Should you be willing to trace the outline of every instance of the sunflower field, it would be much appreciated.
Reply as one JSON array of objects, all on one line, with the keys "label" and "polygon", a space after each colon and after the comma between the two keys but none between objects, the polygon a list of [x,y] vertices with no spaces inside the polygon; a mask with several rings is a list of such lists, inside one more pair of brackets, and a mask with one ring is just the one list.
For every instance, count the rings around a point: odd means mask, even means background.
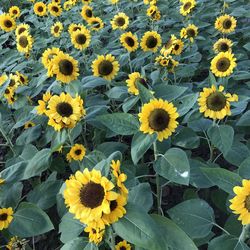
[{"label": "sunflower field", "polygon": [[250,250],[250,0],[0,0],[0,249],[15,250],[167,250]]}]

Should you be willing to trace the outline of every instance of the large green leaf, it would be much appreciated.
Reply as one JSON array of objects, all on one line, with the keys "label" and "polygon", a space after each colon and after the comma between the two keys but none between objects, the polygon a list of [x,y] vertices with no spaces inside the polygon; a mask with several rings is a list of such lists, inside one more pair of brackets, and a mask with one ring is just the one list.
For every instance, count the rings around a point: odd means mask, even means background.
[{"label": "large green leaf", "polygon": [[83,238],[77,237],[79,238],[76,238],[66,243],[61,249],[62,250],[83,250],[86,248],[82,248],[88,245],[89,241],[87,238]]},{"label": "large green leaf", "polygon": [[249,110],[242,115],[237,123],[237,126],[250,126],[250,110]]},{"label": "large green leaf", "polygon": [[239,169],[239,174],[242,178],[249,179],[250,179],[250,156],[247,158],[240,164]]},{"label": "large green leaf", "polygon": [[146,103],[150,102],[150,100],[154,98],[153,94],[144,86],[140,83],[138,83],[137,86],[139,91],[139,95],[142,102],[142,103]]}]

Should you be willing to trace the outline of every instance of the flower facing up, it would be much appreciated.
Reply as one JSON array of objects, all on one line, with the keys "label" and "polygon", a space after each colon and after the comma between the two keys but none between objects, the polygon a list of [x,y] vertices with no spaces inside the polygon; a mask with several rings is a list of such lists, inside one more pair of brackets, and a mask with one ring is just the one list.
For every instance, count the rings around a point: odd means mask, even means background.
[{"label": "flower facing up", "polygon": [[233,17],[228,15],[224,15],[219,17],[218,17],[215,22],[215,29],[216,29],[222,33],[226,34],[231,33],[235,30],[237,22],[237,20]]},{"label": "flower facing up", "polygon": [[128,89],[128,92],[135,95],[139,95],[139,92],[137,84],[139,83],[145,86],[146,88],[147,86],[146,81],[141,75],[139,72],[134,72],[128,75],[129,79],[126,80],[127,85]]},{"label": "flower facing up", "polygon": [[35,14],[41,17],[45,16],[47,12],[47,8],[46,4],[45,4],[42,2],[36,2],[34,5],[34,10]]},{"label": "flower facing up", "polygon": [[189,24],[187,27],[182,29],[180,33],[180,37],[183,38],[187,38],[191,41],[189,42],[194,42],[194,38],[198,35],[198,27],[193,24]]},{"label": "flower facing up", "polygon": [[161,36],[155,31],[147,31],[143,36],[140,44],[142,49],[146,52],[146,51],[157,52],[158,48],[161,46],[162,42]]},{"label": "flower facing up", "polygon": [[15,29],[16,27],[16,23],[14,18],[9,14],[4,14],[0,15],[0,28],[6,32],[9,32]]},{"label": "flower facing up", "polygon": [[75,31],[71,35],[71,42],[76,49],[83,50],[90,46],[91,39],[91,35],[89,30],[85,28],[84,29]]},{"label": "flower facing up", "polygon": [[113,20],[111,20],[112,29],[114,30],[119,29],[124,30],[128,27],[129,23],[129,18],[125,13],[121,12],[118,13],[118,14],[114,16]]},{"label": "flower facing up", "polygon": [[122,241],[117,244],[116,243],[115,250],[131,250],[131,246],[128,242],[127,244],[127,241],[124,240]]},{"label": "flower facing up", "polygon": [[17,49],[19,52],[27,54],[28,53],[32,50],[33,44],[33,39],[31,35],[26,31],[22,32],[20,35],[19,34],[16,38]]},{"label": "flower facing up", "polygon": [[187,16],[193,9],[196,5],[196,1],[194,0],[184,0],[183,2],[182,0],[182,5],[180,7],[180,14],[184,16]]},{"label": "flower facing up", "polygon": [[31,121],[29,121],[25,123],[24,128],[24,129],[28,129],[35,126],[35,123]]},{"label": "flower facing up", "polygon": [[213,49],[215,53],[226,52],[230,52],[231,54],[232,50],[231,47],[233,46],[233,42],[229,39],[225,38],[221,38],[216,42],[214,43],[213,48]]},{"label": "flower facing up", "polygon": [[13,219],[13,210],[10,206],[9,208],[4,208],[0,209],[0,230],[2,230],[8,228]]},{"label": "flower facing up", "polygon": [[13,18],[17,19],[16,18],[20,17],[21,13],[21,12],[18,6],[13,6],[9,9],[9,13]]},{"label": "flower facing up", "polygon": [[70,150],[70,151],[67,155],[67,159],[69,162],[73,160],[77,161],[81,161],[84,157],[86,153],[86,151],[85,147],[81,144],[75,144]]},{"label": "flower facing up", "polygon": [[130,32],[125,32],[127,33],[123,33],[120,37],[120,41],[123,47],[129,52],[133,52],[137,50],[139,44],[138,41],[137,37]]},{"label": "flower facing up", "polygon": [[63,24],[61,22],[57,22],[51,26],[51,34],[55,37],[60,37],[61,33],[63,29]]}]

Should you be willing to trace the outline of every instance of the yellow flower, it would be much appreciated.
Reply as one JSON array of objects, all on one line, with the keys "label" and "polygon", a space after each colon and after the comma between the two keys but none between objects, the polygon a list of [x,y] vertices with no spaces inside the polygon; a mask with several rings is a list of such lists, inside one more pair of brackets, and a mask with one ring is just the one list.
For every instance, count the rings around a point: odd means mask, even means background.
[{"label": "yellow flower", "polygon": [[131,250],[131,245],[129,244],[124,240],[122,241],[117,244],[116,243],[115,250]]},{"label": "yellow flower", "polygon": [[41,17],[46,15],[47,9],[46,3],[45,5],[43,2],[38,2],[34,4],[34,10],[35,14]]},{"label": "yellow flower", "polygon": [[211,62],[211,66],[210,68],[213,73],[218,77],[224,77],[228,76],[232,74],[234,69],[237,65],[236,63],[236,59],[232,53],[228,52],[221,52],[213,58]]},{"label": "yellow flower", "polygon": [[168,72],[169,72],[173,73],[175,69],[179,64],[179,62],[173,59],[172,56],[162,57],[164,56],[159,56],[157,57],[156,57],[155,61],[162,66],[167,68]]},{"label": "yellow flower", "polygon": [[102,240],[105,232],[106,231],[99,228],[96,228],[88,226],[86,227],[85,227],[84,231],[88,233],[89,233],[89,242],[92,242],[96,244],[97,246]]},{"label": "yellow flower", "polygon": [[137,87],[137,84],[138,82],[145,86],[146,86],[146,80],[143,78],[141,76],[139,72],[134,72],[130,74],[129,75],[129,79],[126,80],[126,81],[128,88],[128,92],[135,95],[139,95],[139,91]]},{"label": "yellow flower", "polygon": [[47,110],[47,106],[48,102],[52,96],[50,93],[51,92],[45,92],[47,93],[43,94],[43,100],[39,100],[38,103],[39,105],[35,108],[37,109],[37,113],[40,115],[45,114],[46,110]]},{"label": "yellow flower", "polygon": [[5,73],[1,75],[0,78],[0,86],[2,86],[8,79],[8,77]]},{"label": "yellow flower", "polygon": [[207,117],[214,119],[222,119],[226,116],[227,116],[231,115],[230,104],[230,102],[234,102],[238,101],[238,96],[234,94],[234,95],[228,94],[230,93],[225,93],[223,92],[224,88],[223,86],[219,86],[219,89],[217,90],[215,85],[211,85],[213,86],[210,88],[203,88],[203,92],[200,93],[200,98],[199,96],[198,103],[201,109],[199,109],[201,113],[204,113],[204,116]]},{"label": "yellow flower", "polygon": [[110,54],[106,55],[100,55],[93,61],[92,66],[92,71],[94,76],[97,76],[102,77],[107,80],[112,80],[117,74],[119,70],[119,66],[120,68],[118,61],[115,60],[115,57]]},{"label": "yellow flower", "polygon": [[215,22],[215,29],[219,30],[221,32],[226,34],[230,33],[234,31],[236,27],[237,20],[233,17],[229,15],[224,15],[219,17],[218,17]]},{"label": "yellow flower", "polygon": [[48,4],[48,9],[51,15],[56,17],[60,16],[62,12],[62,8],[61,8],[60,4],[58,4],[54,2]]},{"label": "yellow flower", "polygon": [[32,49],[33,43],[33,39],[31,35],[26,31],[24,32],[23,32],[18,36],[16,37],[17,49],[19,52],[24,53],[29,53]]},{"label": "yellow flower", "polygon": [[173,49],[172,50],[172,54],[176,55],[180,55],[182,53],[184,46],[184,42],[183,44],[182,40],[178,39],[176,39],[174,43]]},{"label": "yellow flower", "polygon": [[5,183],[5,179],[0,178],[0,185],[3,185]]},{"label": "yellow flower", "polygon": [[19,247],[27,245],[25,244],[27,243],[21,240],[16,236],[15,236],[13,237],[12,237],[6,246],[7,249],[9,250],[22,249],[20,248]]},{"label": "yellow flower", "polygon": [[21,23],[23,24],[19,24],[16,28],[15,32],[16,36],[20,35],[24,32],[26,31],[29,32],[30,26],[27,24]]},{"label": "yellow flower", "polygon": [[82,3],[87,4],[89,4],[93,1],[91,0],[82,0]]},{"label": "yellow flower", "polygon": [[192,43],[194,40],[194,39],[198,34],[198,27],[193,24],[189,24],[187,27],[182,29],[180,33],[181,38],[188,38]]},{"label": "yellow flower", "polygon": [[110,22],[112,26],[112,28],[113,30],[118,29],[124,30],[128,27],[129,23],[129,18],[125,13],[121,12],[118,13],[118,14],[114,16],[114,17]]},{"label": "yellow flower", "polygon": [[93,17],[93,8],[87,5],[85,5],[82,7],[81,14],[82,18],[87,21],[89,19]]},{"label": "yellow flower", "polygon": [[90,46],[91,38],[91,34],[89,30],[87,29],[84,29],[76,31],[71,34],[71,41],[72,43],[76,49],[83,50]]},{"label": "yellow flower", "polygon": [[161,15],[159,10],[157,6],[153,5],[151,5],[147,10],[147,15],[153,19],[154,20],[160,20]]},{"label": "yellow flower", "polygon": [[180,8],[180,14],[184,15],[182,16],[187,16],[196,5],[196,1],[194,0],[185,0],[181,2],[183,3],[182,4]]},{"label": "yellow flower", "polygon": [[28,77],[25,75],[17,71],[16,74],[18,83],[19,81],[21,85],[27,85],[28,83]]},{"label": "yellow flower", "polygon": [[144,0],[144,4],[146,5],[150,4],[151,5],[156,5],[157,1],[158,0]]},{"label": "yellow flower", "polygon": [[16,18],[20,17],[21,13],[21,12],[18,6],[12,6],[9,10],[9,12],[10,16],[11,16],[16,19]]},{"label": "yellow flower", "polygon": [[82,31],[86,29],[87,28],[83,25],[81,24],[77,24],[73,23],[69,25],[68,31],[71,36],[74,32],[78,31]]},{"label": "yellow flower", "polygon": [[25,123],[24,128],[27,129],[32,127],[35,126],[35,123],[31,121],[29,121]]},{"label": "yellow flower", "polygon": [[136,50],[137,50],[139,44],[138,41],[137,37],[130,32],[125,32],[127,33],[123,33],[120,37],[120,41],[122,45],[128,52],[132,52]]},{"label": "yellow flower", "polygon": [[232,41],[226,38],[220,38],[213,46],[213,51],[214,49],[215,53],[226,52],[230,52],[231,54],[232,50],[231,48],[233,45]]},{"label": "yellow flower", "polygon": [[2,230],[8,228],[10,224],[13,219],[13,210],[10,206],[9,208],[4,208],[0,209],[0,230]]},{"label": "yellow flower", "polygon": [[94,169],[90,172],[86,167],[83,172],[77,171],[74,177],[66,181],[66,187],[64,191],[64,197],[66,206],[69,207],[69,212],[74,214],[76,219],[79,219],[82,223],[87,224],[93,220],[97,220],[101,218],[103,214],[110,214],[110,202],[117,199],[118,195],[116,192],[112,191],[114,188],[114,184],[107,179],[106,177],[101,175],[101,172]]},{"label": "yellow flower", "polygon": [[51,26],[51,34],[55,37],[60,37],[61,33],[63,29],[63,24],[61,22],[57,22]]},{"label": "yellow flower", "polygon": [[9,32],[15,29],[16,27],[16,23],[14,19],[9,15],[11,14],[3,14],[1,15],[0,16],[0,28],[7,32]]},{"label": "yellow flower", "polygon": [[151,134],[156,133],[159,141],[163,141],[163,139],[167,139],[174,132],[178,125],[178,123],[176,120],[179,116],[179,115],[176,108],[173,104],[161,99],[153,99],[148,103],[143,105],[142,110],[141,108],[141,113],[139,113],[139,119],[141,123],[140,130],[144,133],[146,133]]},{"label": "yellow flower", "polygon": [[160,34],[159,34],[155,31],[149,31],[145,33],[142,38],[141,41],[140,45],[143,50],[144,51],[148,51],[157,52],[159,46],[160,47],[162,43],[162,42]]},{"label": "yellow flower", "polygon": [[231,202],[230,209],[233,210],[233,213],[239,215],[239,216],[238,220],[241,221],[242,225],[245,225],[250,224],[250,181],[245,179],[243,180],[242,181],[242,186],[235,186],[233,189],[234,193],[236,194],[234,198],[229,201]]},{"label": "yellow flower", "polygon": [[87,21],[90,26],[91,26],[91,30],[93,30],[97,31],[103,28],[104,26],[104,24],[101,18],[97,17],[91,17],[93,18],[89,18]]},{"label": "yellow flower", "polygon": [[65,1],[63,5],[64,10],[69,11],[73,6],[72,2],[69,0],[70,1]]},{"label": "yellow flower", "polygon": [[160,52],[162,55],[166,56],[172,53],[173,50],[177,39],[175,35],[171,35],[170,39],[168,41],[163,47]]},{"label": "yellow flower", "polygon": [[84,157],[86,153],[86,151],[85,147],[81,144],[75,144],[70,150],[70,151],[67,155],[67,159],[70,163],[72,159],[76,161],[81,161]]}]

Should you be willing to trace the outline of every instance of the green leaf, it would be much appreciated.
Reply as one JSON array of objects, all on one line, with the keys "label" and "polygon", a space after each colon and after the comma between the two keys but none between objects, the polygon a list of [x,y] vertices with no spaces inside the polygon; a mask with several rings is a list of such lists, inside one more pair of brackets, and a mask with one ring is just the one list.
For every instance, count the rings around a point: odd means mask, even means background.
[{"label": "green leaf", "polygon": [[234,131],[232,127],[227,125],[222,125],[218,126],[215,126],[211,127],[208,131],[208,135],[213,145],[217,148],[225,155],[231,148],[233,144],[234,135]]},{"label": "green leaf", "polygon": [[241,177],[237,174],[222,168],[201,168],[202,171],[214,185],[216,185],[226,192],[230,194],[234,194],[233,191],[233,187],[239,185],[241,182]]},{"label": "green leaf", "polygon": [[31,237],[46,233],[54,229],[54,227],[50,219],[46,213],[41,209],[31,203],[24,202],[22,203],[21,203],[14,215],[14,218],[10,225],[11,226],[7,229],[12,233],[10,234],[18,236],[22,238],[27,237]]},{"label": "green leaf", "polygon": [[209,81],[211,86],[216,84],[216,82],[217,82],[215,77],[211,71],[209,71]]},{"label": "green leaf", "polygon": [[137,87],[139,91],[139,95],[142,103],[146,103],[150,102],[151,99],[154,99],[154,97],[152,93],[145,87],[140,83],[136,83],[137,85]]},{"label": "green leaf", "polygon": [[7,181],[5,182],[11,183],[16,182],[23,179],[23,177],[26,165],[27,165],[27,162],[23,161],[24,162],[19,162],[5,169],[1,172],[0,173],[1,178],[5,179]]},{"label": "green leaf", "polygon": [[195,244],[181,228],[177,226],[174,222],[167,218],[159,215],[155,215],[151,215],[155,222],[156,222],[158,229],[163,235],[163,240],[165,241],[165,245],[169,245],[170,248],[167,249],[178,250],[198,250]]},{"label": "green leaf", "polygon": [[155,133],[151,135],[147,134],[144,134],[140,132],[138,132],[133,136],[132,140],[131,149],[131,155],[134,165],[135,163],[136,165],[146,152],[156,140],[157,138],[157,134]]},{"label": "green leaf", "polygon": [[86,248],[82,248],[86,246],[87,246],[89,242],[87,238],[83,238],[77,237],[79,238],[76,238],[66,243],[61,249],[62,250],[83,250]]},{"label": "green leaf", "polygon": [[16,145],[25,145],[30,143],[36,140],[40,137],[42,131],[42,127],[39,125],[32,127],[26,130],[18,137],[16,141]]},{"label": "green leaf", "polygon": [[210,233],[214,223],[214,214],[213,210],[208,203],[203,200],[199,199],[191,199],[180,203],[167,211],[172,220],[181,228],[192,238],[201,238],[206,237]]},{"label": "green leaf", "polygon": [[249,179],[250,179],[250,156],[247,158],[240,164],[239,169],[239,174],[242,178]]},{"label": "green leaf", "polygon": [[80,235],[83,231],[85,226],[79,220],[75,219],[74,220],[74,215],[70,213],[68,213],[63,216],[60,224],[59,225],[59,232],[61,233],[60,240],[64,243],[65,243],[74,239]]},{"label": "green leaf", "polygon": [[173,182],[180,184],[187,185],[189,184],[190,174],[190,167],[188,159],[186,153],[182,150],[178,148],[171,148],[162,156],[158,159],[154,167],[155,167],[156,172],[163,177]]},{"label": "green leaf", "polygon": [[158,227],[154,221],[144,210],[137,206],[130,204],[129,203],[126,207],[127,212],[119,221],[113,224],[113,227],[116,233],[123,239],[139,247],[152,250],[152,249],[157,250],[167,249],[161,237],[159,237],[158,231]]},{"label": "green leaf", "polygon": [[180,116],[182,116],[184,115],[196,104],[197,100],[199,94],[197,93],[193,93],[191,94],[185,95],[185,96],[179,99],[175,102],[175,106],[177,107],[177,111]]},{"label": "green leaf", "polygon": [[240,118],[236,125],[239,126],[250,126],[250,110],[249,110],[243,114]]},{"label": "green leaf", "polygon": [[98,116],[97,119],[98,120],[105,126],[117,134],[122,135],[129,135],[133,134],[138,131],[139,126],[139,122],[138,121],[133,115],[126,113],[112,113],[114,114],[109,114]]}]

